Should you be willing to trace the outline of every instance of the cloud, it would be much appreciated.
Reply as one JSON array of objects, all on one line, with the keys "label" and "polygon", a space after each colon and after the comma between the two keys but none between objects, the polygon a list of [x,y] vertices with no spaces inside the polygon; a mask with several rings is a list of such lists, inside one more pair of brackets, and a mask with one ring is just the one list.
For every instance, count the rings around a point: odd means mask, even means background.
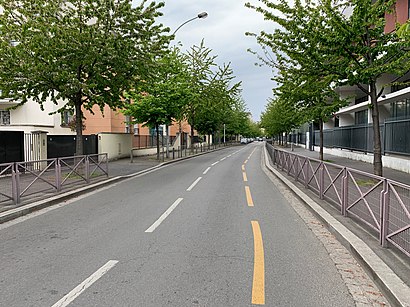
[{"label": "cloud", "polygon": [[[209,16],[205,19],[197,19],[186,24],[177,31],[175,40],[183,45],[182,50],[187,50],[193,45],[199,45],[203,38],[206,47],[210,48],[217,57],[218,64],[231,62],[237,82],[242,80],[243,98],[253,116],[254,120],[259,120],[259,115],[264,109],[267,99],[272,96],[273,81],[271,81],[272,73],[270,67],[261,67],[255,66],[256,56],[248,52],[247,49],[260,50],[255,38],[245,36],[245,32],[259,33],[263,29],[272,31],[274,24],[264,20],[262,15],[244,6],[247,1],[231,0],[177,0],[165,0],[165,6],[162,10],[163,15],[158,21],[171,28],[171,33],[181,24],[205,10]],[[256,0],[249,0],[249,1],[257,4]]]}]

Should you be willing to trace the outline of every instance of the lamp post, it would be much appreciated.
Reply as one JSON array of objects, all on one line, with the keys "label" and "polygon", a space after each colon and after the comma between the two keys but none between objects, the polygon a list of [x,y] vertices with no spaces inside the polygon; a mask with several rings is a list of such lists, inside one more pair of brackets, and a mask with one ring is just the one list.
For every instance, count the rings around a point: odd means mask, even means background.
[{"label": "lamp post", "polygon": [[176,35],[175,34],[181,27],[190,22],[196,19],[203,19],[207,17],[208,15],[208,13],[206,12],[202,12],[200,13],[196,16],[195,17],[188,20],[184,22],[179,26],[176,29],[173,33],[172,35]]},{"label": "lamp post", "polygon": [[[176,33],[181,27],[190,22],[197,19],[203,19],[207,17],[209,13],[205,12],[201,12],[196,16],[184,22],[176,28],[172,35],[173,36],[175,36]],[[182,126],[180,122],[179,127],[180,142],[181,154],[182,157],[182,145],[183,147],[182,141],[183,143],[182,134]],[[167,127],[167,135],[168,133],[167,140],[167,153],[169,144],[168,146],[169,130],[168,132],[169,127]]]}]

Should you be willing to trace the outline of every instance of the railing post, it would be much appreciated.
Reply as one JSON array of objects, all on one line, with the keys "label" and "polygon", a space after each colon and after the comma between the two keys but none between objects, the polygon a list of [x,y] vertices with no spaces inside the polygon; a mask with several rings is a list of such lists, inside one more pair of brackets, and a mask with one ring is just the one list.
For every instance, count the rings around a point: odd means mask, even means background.
[{"label": "railing post", "polygon": [[341,214],[346,217],[347,215],[348,194],[348,176],[347,169],[345,166],[344,169],[342,179],[342,197],[341,210]]},{"label": "railing post", "polygon": [[389,222],[390,196],[390,187],[388,182],[387,179],[384,179],[383,186],[383,190],[381,193],[381,200],[380,198],[381,204],[381,215],[380,228],[381,226],[380,233],[380,243],[383,247],[387,247],[388,243],[387,239],[388,233]]},{"label": "railing post", "polygon": [[280,163],[281,171],[284,171],[284,167],[286,158],[285,156],[285,152],[282,151],[280,154],[281,158],[280,159]]},{"label": "railing post", "polygon": [[287,173],[288,177],[290,175],[291,167],[291,155],[289,152],[287,155],[287,160],[286,158],[287,164]]},{"label": "railing post", "polygon": [[86,182],[89,183],[90,183],[90,173],[89,169],[90,171],[89,159],[88,154],[85,158],[85,170]]},{"label": "railing post", "polygon": [[322,162],[320,162],[319,171],[319,193],[320,199],[323,199],[324,197],[324,163]]},{"label": "railing post", "polygon": [[18,193],[19,195],[18,189],[18,185],[16,175],[16,163],[13,163],[12,167],[11,165],[12,179],[12,197],[13,203],[15,206],[18,202]]},{"label": "railing post", "polygon": [[306,172],[305,175],[305,188],[308,188],[309,182],[309,158],[307,157],[305,157]]},{"label": "railing post", "polygon": [[56,182],[57,192],[60,192],[61,190],[62,175],[61,170],[61,166],[60,159],[58,158],[56,158],[54,162],[55,164],[55,170]]},{"label": "railing post", "polygon": [[279,153],[277,149],[273,148],[273,158],[272,156],[274,163],[275,166],[276,164],[277,168],[280,162],[279,157]]},{"label": "railing post", "polygon": [[293,157],[295,158],[294,162],[296,162],[295,167],[295,176],[294,176],[296,181],[299,181],[297,180],[298,178],[298,164],[299,160],[298,156]]},{"label": "railing post", "polygon": [[108,157],[108,153],[105,153],[104,156],[106,167],[106,175],[108,179],[109,176],[109,168]]},{"label": "railing post", "polygon": [[21,199],[20,198],[20,191],[21,193],[20,187],[21,189],[20,182],[20,174],[19,170],[18,165],[17,163],[14,163],[15,171],[15,184],[16,182],[15,191],[16,195],[15,196],[16,204],[20,204]]}]

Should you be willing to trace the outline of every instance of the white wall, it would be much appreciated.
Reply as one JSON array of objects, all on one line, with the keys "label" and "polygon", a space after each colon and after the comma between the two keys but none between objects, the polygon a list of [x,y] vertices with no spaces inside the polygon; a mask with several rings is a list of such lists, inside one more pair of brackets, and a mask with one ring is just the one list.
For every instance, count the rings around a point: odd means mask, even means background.
[{"label": "white wall", "polygon": [[44,104],[44,111],[41,110],[39,104],[31,100],[16,109],[10,111],[10,125],[4,126],[0,126],[0,130],[13,131],[24,131],[25,133],[29,133],[33,131],[42,131],[46,132],[50,135],[75,135],[75,132],[66,127],[61,127],[61,116],[59,113],[51,115],[49,114],[56,111],[64,105],[63,101],[56,105],[48,99]]},{"label": "white wall", "polygon": [[132,146],[132,135],[124,133],[98,133],[98,153],[108,153],[108,159],[113,160],[121,158],[129,157]]},{"label": "white wall", "polygon": [[[324,148],[324,153],[327,154],[346,158],[366,162],[372,164],[373,162],[373,154],[368,154],[339,149],[335,148]],[[408,173],[410,174],[410,160],[386,155],[383,155],[382,158],[383,167],[385,167]],[[319,151],[319,147],[314,146],[314,151]]]},{"label": "white wall", "polygon": [[340,127],[354,125],[355,123],[354,115],[352,114],[340,114],[339,117],[339,125]]}]

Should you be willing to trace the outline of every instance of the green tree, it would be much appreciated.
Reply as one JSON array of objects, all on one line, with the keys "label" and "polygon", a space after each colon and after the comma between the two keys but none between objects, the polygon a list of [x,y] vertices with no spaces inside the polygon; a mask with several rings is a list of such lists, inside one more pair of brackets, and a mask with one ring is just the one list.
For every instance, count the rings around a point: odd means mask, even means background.
[{"label": "green tree", "polygon": [[246,109],[246,105],[242,98],[238,95],[239,96],[233,97],[233,103],[226,115],[224,122],[226,126],[226,132],[228,136],[234,136],[245,135],[247,130],[248,124],[249,113]]},{"label": "green tree", "polygon": [[211,55],[212,50],[204,46],[204,41],[202,40],[199,46],[193,45],[187,53],[187,61],[191,76],[191,88],[193,92],[192,98],[185,107],[185,116],[191,128],[191,151],[194,147],[194,131],[197,125],[197,118],[200,111],[204,106],[204,99],[203,95],[210,82],[209,76],[212,75],[212,69],[216,68],[215,60],[216,56]]},{"label": "green tree", "polygon": [[[282,27],[271,33],[262,32],[256,37],[265,50],[272,50],[276,55],[283,51],[291,59],[295,60],[304,70],[308,67],[305,63],[309,64],[310,71],[315,70],[319,75],[321,80],[331,78],[335,86],[355,85],[367,95],[370,99],[369,107],[372,113],[374,144],[374,174],[382,175],[381,147],[378,98],[383,94],[383,89],[376,86],[380,78],[388,74],[400,76],[409,70],[409,40],[400,39],[395,33],[384,33],[385,14],[391,12],[395,5],[395,0],[381,1],[355,0],[343,2],[326,0],[317,5],[312,1],[296,1],[292,7],[282,0],[278,3],[262,0],[264,7],[249,6],[264,14],[265,18],[273,21]],[[351,16],[344,14],[346,8],[353,8]],[[273,13],[274,9],[282,14]]]},{"label": "green tree", "polygon": [[[301,114],[292,101],[290,102],[285,99],[285,97],[277,98],[270,98],[264,112],[262,113],[260,126],[265,129],[265,133],[269,136],[280,136],[284,133],[289,133],[293,129],[299,127],[301,123]],[[278,140],[281,141],[281,138]]]},{"label": "green tree", "polygon": [[196,115],[196,129],[200,132],[206,134],[211,134],[214,132],[218,132],[219,137],[224,124],[226,125],[228,116],[234,106],[236,98],[240,93],[241,82],[234,83],[233,81],[235,77],[229,63],[228,65],[218,66],[216,71],[211,73],[208,77],[209,81],[201,93],[201,106]]},{"label": "green tree", "polygon": [[76,155],[83,154],[82,138],[83,109],[90,110],[96,104],[103,110],[104,105],[109,105],[112,109],[121,108],[123,104],[122,93],[146,77],[156,56],[160,54],[169,41],[169,37],[163,34],[168,30],[161,25],[155,23],[155,19],[162,14],[158,11],[165,4],[143,0],[134,8],[129,0],[75,0],[71,1],[59,0],[52,1],[44,0],[0,0],[0,5],[3,9],[0,19],[0,85],[3,95],[24,104],[30,99],[39,103],[42,109],[47,97],[56,104],[62,100],[66,104],[58,111],[73,110],[76,118]]},{"label": "green tree", "polygon": [[410,20],[407,21],[407,22],[399,26],[396,32],[397,32],[398,37],[402,38],[400,39],[405,39],[410,40]]},{"label": "green tree", "polygon": [[339,10],[346,6],[336,6],[329,1],[324,2],[323,8],[328,26],[323,42],[323,51],[333,56],[333,61],[324,65],[324,69],[330,71],[337,67],[338,85],[355,85],[370,98],[370,105],[373,126],[374,158],[374,174],[382,176],[383,174],[380,130],[379,107],[379,98],[383,95],[384,87],[391,84],[387,84],[381,88],[377,87],[378,81],[387,74],[401,76],[410,70],[410,54],[409,49],[410,41],[399,39],[396,33],[385,33],[385,13],[391,13],[395,6],[395,0],[373,2],[362,0],[351,1],[353,12],[351,16],[345,16]]},{"label": "green tree", "polygon": [[347,103],[339,97],[333,89],[332,84],[332,75],[325,76],[310,69],[304,69],[302,65],[299,65],[291,67],[289,66],[278,75],[279,76],[273,79],[281,85],[273,91],[279,99],[284,99],[291,110],[284,114],[292,116],[293,122],[298,126],[307,122],[318,122],[320,130],[320,142],[319,159],[323,161],[323,123],[330,119],[334,113]]},{"label": "green tree", "polygon": [[143,123],[145,125],[156,129],[157,137],[157,158],[159,159],[160,150],[159,133],[159,126],[164,125],[169,126],[173,120],[182,120],[185,106],[192,98],[192,92],[190,86],[190,74],[186,63],[178,48],[173,48],[169,53],[158,59],[152,69],[149,79],[140,83],[138,88],[127,93],[126,96],[129,103],[123,108],[123,113],[132,117],[132,123]]}]

